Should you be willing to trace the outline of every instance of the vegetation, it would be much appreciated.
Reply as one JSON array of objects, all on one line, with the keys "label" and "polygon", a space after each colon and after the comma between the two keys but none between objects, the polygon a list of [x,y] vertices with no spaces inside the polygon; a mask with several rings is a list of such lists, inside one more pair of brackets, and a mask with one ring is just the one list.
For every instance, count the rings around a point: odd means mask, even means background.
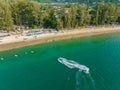
[{"label": "vegetation", "polygon": [[0,28],[3,29],[11,30],[13,29],[13,25],[29,27],[36,28],[53,28],[59,30],[61,30],[65,28],[77,28],[89,25],[97,25],[95,26],[101,25],[110,24],[114,22],[119,22],[120,24],[120,7],[115,4],[116,3],[106,2],[101,2],[97,3],[94,7],[92,7],[86,4],[56,4],[58,5],[42,4],[38,3],[31,0],[32,1],[26,0],[10,0],[6,2],[5,2],[1,0],[0,3]]},{"label": "vegetation", "polygon": [[116,3],[120,1],[118,0],[35,0],[33,1],[44,2],[74,2],[83,3],[87,3],[100,2],[102,1],[107,2],[116,2]]}]

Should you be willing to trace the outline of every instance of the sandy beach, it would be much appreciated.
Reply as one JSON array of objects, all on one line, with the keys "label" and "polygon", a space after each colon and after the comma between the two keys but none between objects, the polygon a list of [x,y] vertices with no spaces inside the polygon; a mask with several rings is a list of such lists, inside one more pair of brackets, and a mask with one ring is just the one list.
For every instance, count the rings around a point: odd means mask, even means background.
[{"label": "sandy beach", "polygon": [[26,46],[31,45],[39,44],[47,42],[55,41],[56,40],[60,40],[72,38],[79,37],[89,36],[103,34],[107,33],[120,32],[120,26],[110,26],[108,27],[93,27],[85,28],[70,30],[65,30],[61,32],[52,33],[42,34],[35,36],[18,36],[14,35],[6,37],[2,37],[2,39],[0,39],[0,51],[12,49]]}]

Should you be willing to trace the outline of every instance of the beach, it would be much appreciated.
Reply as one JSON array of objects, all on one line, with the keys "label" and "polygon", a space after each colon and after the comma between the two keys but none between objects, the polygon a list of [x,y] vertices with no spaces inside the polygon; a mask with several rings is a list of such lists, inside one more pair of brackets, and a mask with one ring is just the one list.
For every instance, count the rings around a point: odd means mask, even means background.
[{"label": "beach", "polygon": [[90,36],[95,35],[110,33],[116,32],[120,32],[120,26],[111,26],[107,27],[95,27],[81,28],[79,29],[65,30],[53,33],[40,34],[36,36],[18,36],[14,35],[6,37],[3,37],[1,41],[0,39],[0,51],[12,49],[26,46],[38,44],[49,42],[50,42],[58,40],[68,39],[78,37]]}]

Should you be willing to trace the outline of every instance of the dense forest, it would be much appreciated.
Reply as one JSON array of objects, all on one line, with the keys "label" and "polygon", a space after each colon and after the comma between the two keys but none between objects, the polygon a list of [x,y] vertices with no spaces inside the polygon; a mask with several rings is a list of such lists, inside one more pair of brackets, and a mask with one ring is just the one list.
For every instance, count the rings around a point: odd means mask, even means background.
[{"label": "dense forest", "polygon": [[106,2],[112,2],[119,3],[120,1],[118,0],[35,0],[33,1],[44,2],[49,2],[47,3],[52,2],[72,2],[76,3],[74,2],[79,3],[88,3],[101,2],[101,1]]},{"label": "dense forest", "polygon": [[92,7],[86,4],[71,4],[73,3],[65,4],[52,4],[54,5],[48,4],[43,4],[32,1],[26,0],[10,0],[6,2],[0,1],[0,29],[2,29],[13,30],[13,26],[22,26],[36,28],[53,28],[59,30],[61,30],[67,28],[77,28],[90,25],[94,25],[98,26],[99,25],[103,25],[115,23],[120,23],[120,7],[115,4],[116,3],[106,2],[102,2],[96,3],[94,7]]}]

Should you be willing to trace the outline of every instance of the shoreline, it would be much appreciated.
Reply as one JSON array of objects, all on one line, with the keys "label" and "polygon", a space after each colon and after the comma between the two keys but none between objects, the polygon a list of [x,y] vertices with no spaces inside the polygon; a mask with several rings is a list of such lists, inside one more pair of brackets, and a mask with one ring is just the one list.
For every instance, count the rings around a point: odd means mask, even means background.
[{"label": "shoreline", "polygon": [[49,42],[60,40],[68,39],[72,38],[83,37],[97,35],[105,34],[109,33],[120,32],[120,26],[112,26],[108,27],[96,27],[86,28],[76,29],[70,30],[66,30],[62,32],[55,33],[41,34],[36,37],[38,38],[33,38],[33,36],[31,37],[27,36],[27,38],[27,40],[23,41],[23,38],[26,38],[26,37],[21,37],[17,38],[11,37],[5,37],[7,38],[6,41],[0,42],[0,51],[3,51],[13,49],[22,47],[27,46],[33,45],[40,44],[44,43]]}]

